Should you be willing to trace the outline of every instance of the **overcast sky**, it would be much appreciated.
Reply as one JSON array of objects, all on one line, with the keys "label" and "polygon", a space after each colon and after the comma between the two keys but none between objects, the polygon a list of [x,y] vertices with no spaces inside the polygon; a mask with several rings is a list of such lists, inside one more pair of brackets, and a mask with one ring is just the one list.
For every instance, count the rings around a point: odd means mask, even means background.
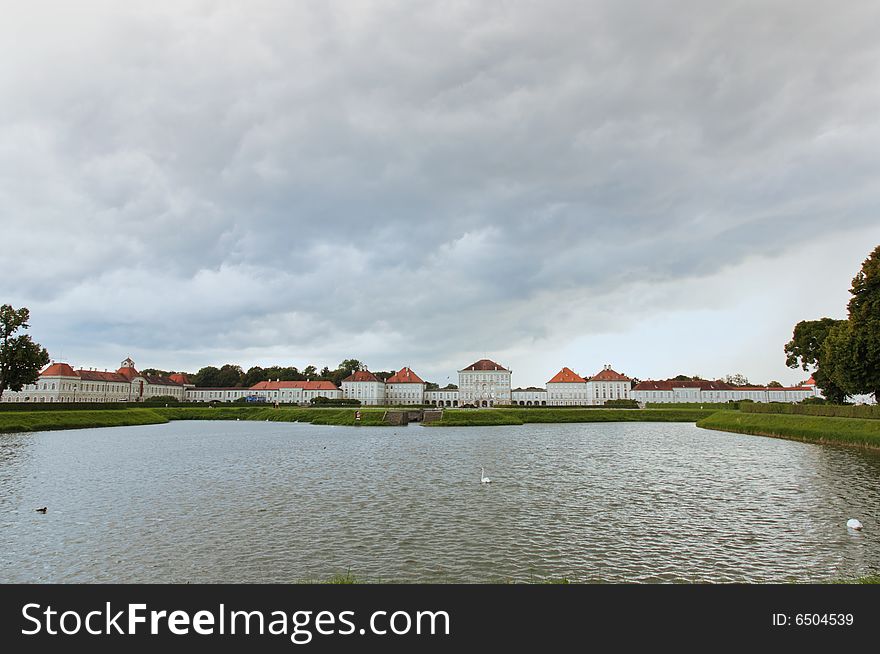
[{"label": "overcast sky", "polygon": [[378,371],[406,365],[440,383],[484,355],[514,369],[514,385],[541,385],[564,365],[588,375],[606,365],[641,379],[698,373],[710,378],[741,371],[754,382],[797,381],[806,375],[785,368],[782,347],[801,318],[844,317],[850,280],[880,238],[880,6],[875,0],[706,2],[548,1],[208,2],[0,2],[0,300],[32,309],[31,334],[57,358],[82,367],[114,368],[128,354],[142,367],[195,370],[205,365],[331,365],[354,356]]}]

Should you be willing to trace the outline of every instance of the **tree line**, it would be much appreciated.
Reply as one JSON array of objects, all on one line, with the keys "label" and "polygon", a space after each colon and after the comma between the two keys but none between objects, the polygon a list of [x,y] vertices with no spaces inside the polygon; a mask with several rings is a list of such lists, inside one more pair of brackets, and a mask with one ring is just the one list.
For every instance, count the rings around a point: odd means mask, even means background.
[{"label": "tree line", "polygon": [[[746,376],[741,373],[727,374],[722,380],[730,386],[739,387],[748,387],[753,385]],[[673,378],[674,381],[715,381],[705,379],[699,375],[691,376],[683,375],[679,375]],[[766,386],[770,388],[781,388],[784,386],[778,381],[774,380],[767,383]]]},{"label": "tree line", "polygon": [[[319,370],[315,365],[309,365],[300,370],[296,367],[278,365],[267,367],[254,366],[245,371],[237,364],[226,364],[218,368],[213,366],[204,367],[189,377],[196,387],[239,387],[248,388],[264,381],[329,381],[339,387],[343,380],[355,372],[368,369],[361,361],[352,358],[343,360],[334,370],[326,366]],[[394,375],[396,371],[370,371],[383,382]],[[427,389],[437,388],[437,385],[427,382]]]},{"label": "tree line", "polygon": [[347,377],[357,371],[366,369],[364,364],[356,359],[345,359],[334,369],[325,366],[319,370],[315,365],[308,365],[301,370],[294,366],[283,366],[277,365],[266,367],[254,366],[245,371],[237,364],[226,364],[220,367],[206,366],[191,376],[192,383],[199,387],[243,387],[247,388],[264,381],[330,381],[338,386]]}]

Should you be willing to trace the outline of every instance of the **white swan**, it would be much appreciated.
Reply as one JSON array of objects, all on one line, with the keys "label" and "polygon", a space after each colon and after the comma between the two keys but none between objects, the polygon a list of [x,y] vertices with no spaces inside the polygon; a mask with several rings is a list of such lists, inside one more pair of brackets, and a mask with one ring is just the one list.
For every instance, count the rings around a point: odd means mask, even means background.
[{"label": "white swan", "polygon": [[859,520],[855,519],[849,519],[846,524],[848,528],[859,531],[863,529],[863,525]]},{"label": "white swan", "polygon": [[485,468],[481,467],[481,483],[484,484],[492,483],[491,479],[485,476],[484,469]]}]

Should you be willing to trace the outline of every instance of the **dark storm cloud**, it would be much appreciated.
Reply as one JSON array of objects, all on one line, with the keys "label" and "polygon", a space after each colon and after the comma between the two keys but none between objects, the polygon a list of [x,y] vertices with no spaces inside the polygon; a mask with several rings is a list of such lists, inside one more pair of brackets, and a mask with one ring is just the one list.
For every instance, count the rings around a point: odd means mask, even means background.
[{"label": "dark storm cloud", "polygon": [[874,25],[880,15],[874,2],[737,2],[721,6],[698,2],[474,2],[254,3],[238,9],[226,3],[159,3],[139,10],[104,2],[73,10],[60,3],[20,6],[1,30],[4,56],[0,69],[0,207],[4,245],[3,297],[32,307],[44,340],[75,348],[100,339],[110,349],[130,344],[189,360],[191,351],[317,351],[343,355],[359,344],[381,361],[403,353],[431,362],[459,351],[515,345],[551,335],[567,338],[539,307],[559,305],[551,297],[586,299],[638,283],[682,280],[711,274],[753,255],[772,255],[839,229],[858,229],[876,220],[880,98]]}]

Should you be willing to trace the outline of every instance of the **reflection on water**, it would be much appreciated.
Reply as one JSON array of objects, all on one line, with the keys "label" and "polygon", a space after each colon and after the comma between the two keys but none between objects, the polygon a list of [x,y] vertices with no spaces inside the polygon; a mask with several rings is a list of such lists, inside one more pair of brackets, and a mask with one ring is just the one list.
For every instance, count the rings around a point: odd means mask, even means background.
[{"label": "reflection on water", "polygon": [[[176,422],[164,425],[0,436],[0,582],[283,582],[326,578],[348,570],[365,579],[405,581],[532,581],[563,576],[584,582],[775,581],[835,579],[880,572],[880,457],[864,452],[702,430],[687,424],[588,424],[469,428],[357,428],[249,422]],[[856,516],[866,525],[862,533],[847,532],[845,521]],[[479,484],[481,464],[494,484]],[[40,505],[50,507],[46,516],[33,512]]]}]

